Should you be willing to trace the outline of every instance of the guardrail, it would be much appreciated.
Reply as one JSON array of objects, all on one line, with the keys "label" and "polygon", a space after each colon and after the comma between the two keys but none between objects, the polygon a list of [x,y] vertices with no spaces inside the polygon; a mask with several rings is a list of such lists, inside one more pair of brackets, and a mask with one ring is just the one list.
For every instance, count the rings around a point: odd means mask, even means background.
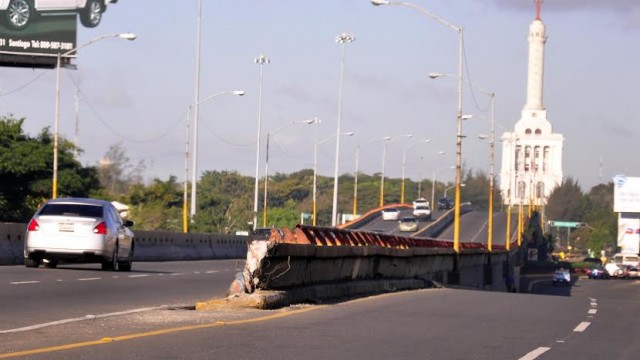
[{"label": "guardrail", "polygon": [[[403,280],[412,281],[418,279],[428,282],[434,281],[447,284],[454,284],[477,288],[505,289],[504,264],[509,254],[502,248],[489,253],[485,244],[473,243],[460,243],[460,253],[453,251],[453,242],[434,239],[415,238],[364,231],[298,225],[294,230],[283,228],[281,233],[273,232],[269,240],[257,240],[250,243],[245,270],[237,275],[229,290],[230,297],[240,297],[245,293],[254,293],[256,289],[287,292],[289,299],[300,301],[330,297],[331,289],[338,289],[346,283],[351,284],[353,291],[342,291],[343,295],[358,292],[363,281],[392,281]],[[271,307],[262,301],[256,307]]]},{"label": "guardrail", "polygon": [[[181,233],[161,231],[148,231],[136,230],[134,240],[135,247],[134,254],[134,261],[161,261],[198,260],[232,258],[242,259],[246,256],[248,237],[244,236],[197,233]],[[14,223],[0,223],[0,265],[16,265],[24,263],[23,249],[24,245],[24,235],[26,231],[26,224]]]}]

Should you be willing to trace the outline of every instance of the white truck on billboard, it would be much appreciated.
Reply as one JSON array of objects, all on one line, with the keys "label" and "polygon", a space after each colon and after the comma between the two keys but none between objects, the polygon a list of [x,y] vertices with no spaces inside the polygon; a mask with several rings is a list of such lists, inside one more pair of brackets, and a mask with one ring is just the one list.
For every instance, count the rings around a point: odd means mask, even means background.
[{"label": "white truck on billboard", "polygon": [[37,21],[37,17],[41,15],[69,14],[77,12],[80,16],[80,21],[83,26],[91,28],[98,26],[106,9],[107,4],[111,3],[115,3],[119,0],[0,0],[0,12],[4,21],[8,27],[14,30],[22,30],[29,26],[32,22]]}]

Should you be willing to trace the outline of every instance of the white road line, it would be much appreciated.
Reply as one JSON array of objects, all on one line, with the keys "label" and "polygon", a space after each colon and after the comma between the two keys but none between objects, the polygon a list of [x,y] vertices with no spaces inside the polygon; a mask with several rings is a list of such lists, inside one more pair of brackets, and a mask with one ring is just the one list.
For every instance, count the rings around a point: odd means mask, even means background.
[{"label": "white road line", "polygon": [[592,307],[597,307],[597,303],[595,302],[591,302],[590,305]]},{"label": "white road line", "polygon": [[14,285],[31,284],[40,283],[40,281],[21,281],[19,282],[11,282],[10,284]]},{"label": "white road line", "polygon": [[590,324],[590,322],[582,322],[572,331],[577,332],[582,332],[586,330]]},{"label": "white road line", "polygon": [[88,281],[101,280],[101,278],[80,278],[76,280],[80,281]]},{"label": "white road line", "polygon": [[127,277],[131,278],[146,277],[150,276],[147,274],[141,274],[139,275],[130,275]]},{"label": "white road line", "polygon": [[519,359],[520,360],[531,360],[535,359],[546,352],[547,351],[551,349],[548,347],[540,347],[535,350],[530,352],[524,356]]},{"label": "white road line", "polygon": [[590,309],[588,312],[588,314],[596,314],[597,312],[597,310],[595,309]]},{"label": "white road line", "polygon": [[173,276],[177,276],[186,275],[183,273],[172,273],[169,275]]},{"label": "white road line", "polygon": [[206,271],[206,274],[216,273],[220,272],[217,270],[213,270],[209,271]]},{"label": "white road line", "polygon": [[5,330],[1,330],[0,334],[13,333],[22,332],[51,326],[65,324],[67,323],[94,319],[99,318],[122,315],[130,314],[140,312],[152,310],[157,310],[162,309],[167,307],[163,305],[164,306],[146,308],[136,309],[125,311],[104,314],[92,315],[87,315],[83,317],[73,318],[67,319],[46,323],[39,324],[20,328]]}]

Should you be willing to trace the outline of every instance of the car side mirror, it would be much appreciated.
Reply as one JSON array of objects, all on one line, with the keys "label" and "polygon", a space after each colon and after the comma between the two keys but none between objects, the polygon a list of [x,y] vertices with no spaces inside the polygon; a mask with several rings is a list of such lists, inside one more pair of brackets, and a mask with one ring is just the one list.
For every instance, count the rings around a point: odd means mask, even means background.
[{"label": "car side mirror", "polygon": [[130,220],[125,220],[124,222],[124,226],[127,227],[131,227],[135,225],[134,221]]}]

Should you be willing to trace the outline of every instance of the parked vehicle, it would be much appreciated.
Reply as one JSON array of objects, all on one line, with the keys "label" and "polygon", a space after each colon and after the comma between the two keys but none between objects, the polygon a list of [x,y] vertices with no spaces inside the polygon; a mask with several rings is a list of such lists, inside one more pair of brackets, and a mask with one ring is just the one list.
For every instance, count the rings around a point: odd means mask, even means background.
[{"label": "parked vehicle", "polygon": [[382,210],[382,219],[386,221],[396,221],[399,219],[400,211],[398,208],[387,208]]},{"label": "parked vehicle", "polygon": [[571,278],[569,270],[565,269],[559,269],[554,272],[552,280],[553,286],[560,285],[570,285],[571,283]]},{"label": "parked vehicle", "polygon": [[60,261],[90,263],[101,263],[103,270],[130,271],[132,266],[134,250],[134,235],[130,228],[134,223],[129,220],[123,220],[114,205],[107,201],[87,198],[60,198],[46,201],[34,215],[28,224],[24,245],[24,261],[26,267],[37,268],[42,264],[50,268],[55,268]]},{"label": "parked vehicle", "polygon": [[598,266],[592,268],[587,272],[589,279],[608,279],[611,277],[610,276],[606,269],[602,266]]},{"label": "parked vehicle", "polygon": [[418,221],[416,218],[412,217],[404,217],[399,220],[398,230],[404,232],[416,232],[418,229]]},{"label": "parked vehicle", "polygon": [[39,0],[0,0],[0,10],[7,25],[14,30],[23,30],[36,20],[37,16],[75,13],[79,13],[80,21],[83,26],[91,28],[98,26],[106,9],[107,4],[117,2],[117,0],[49,0],[45,1]]}]

